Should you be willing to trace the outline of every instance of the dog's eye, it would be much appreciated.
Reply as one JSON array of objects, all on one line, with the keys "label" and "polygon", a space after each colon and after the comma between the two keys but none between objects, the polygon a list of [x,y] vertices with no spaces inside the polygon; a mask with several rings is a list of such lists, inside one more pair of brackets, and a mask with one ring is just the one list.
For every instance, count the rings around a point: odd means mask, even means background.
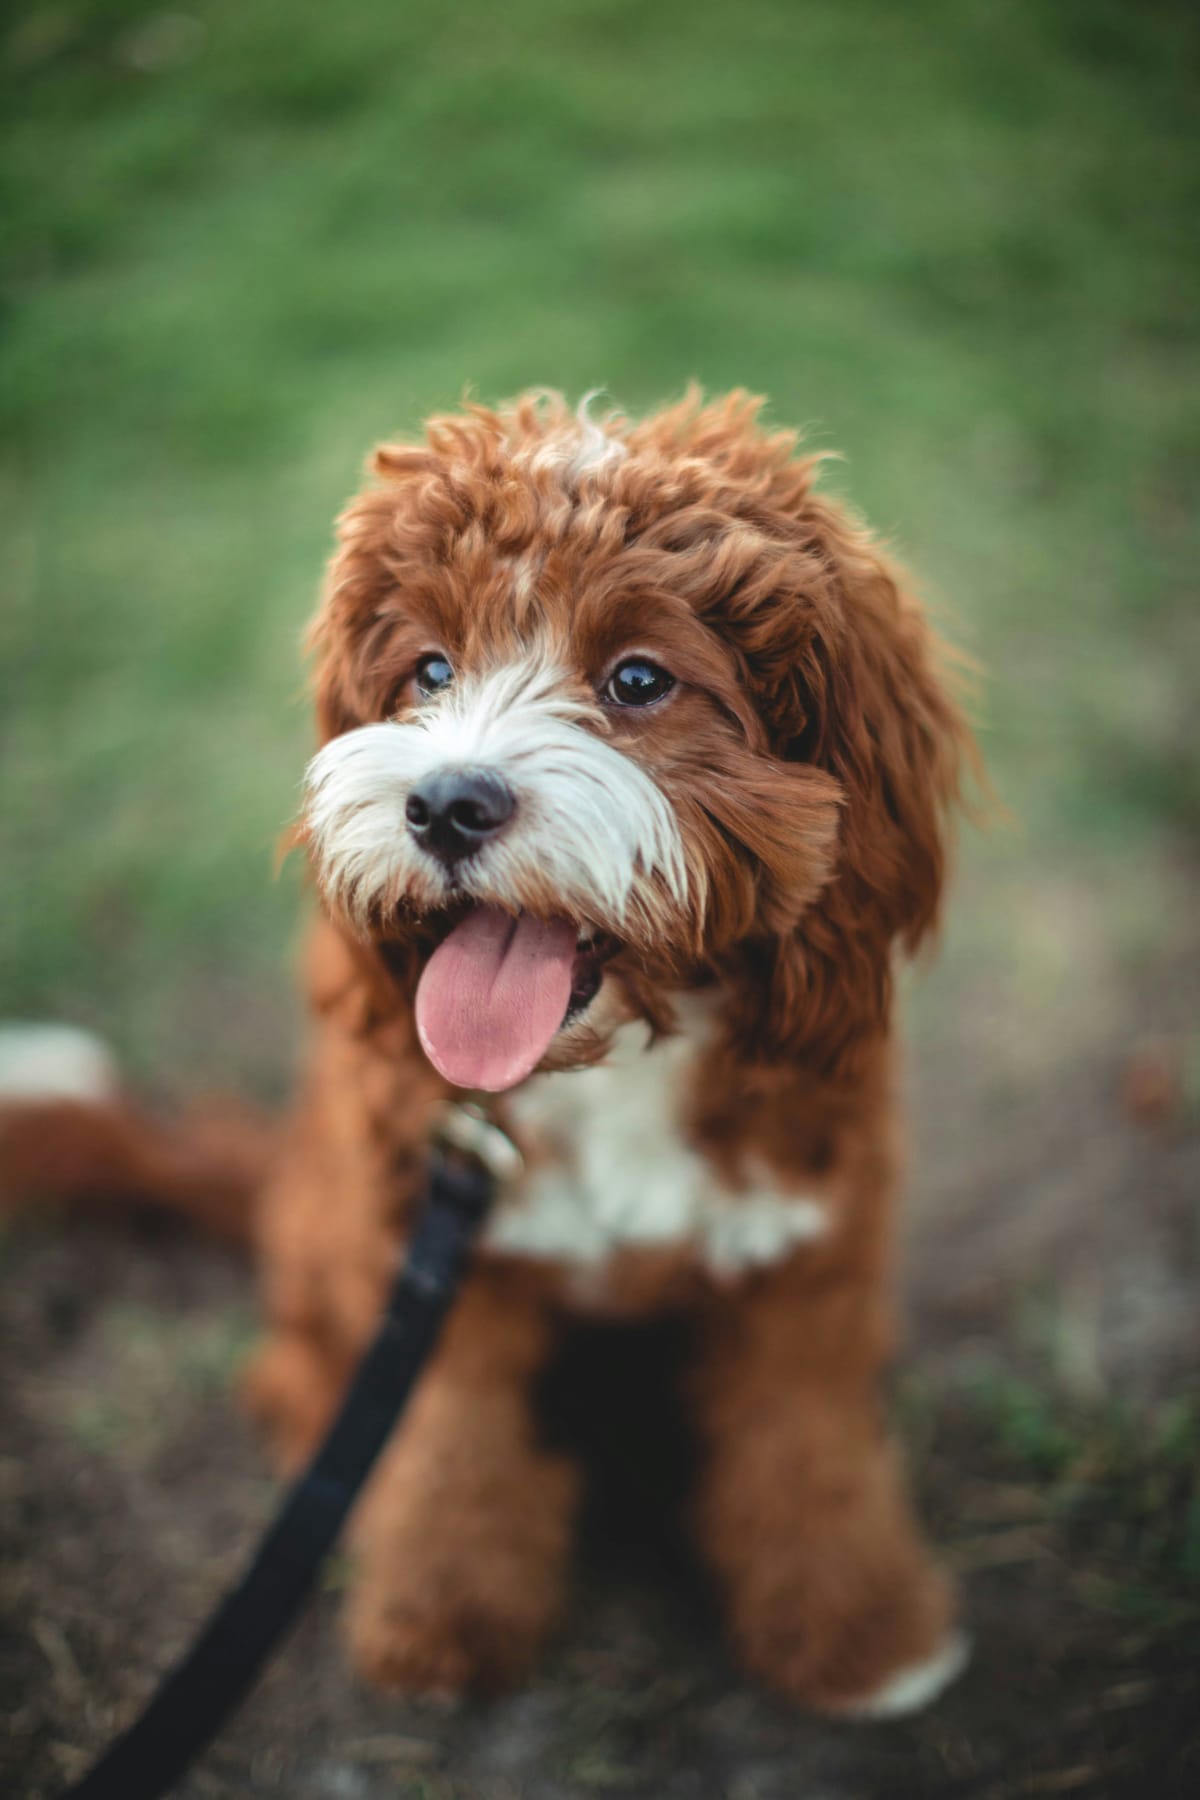
[{"label": "dog's eye", "polygon": [[663,698],[675,685],[675,678],[661,667],[645,658],[635,657],[622,662],[611,675],[604,689],[604,697],[620,705],[636,707],[647,706]]},{"label": "dog's eye", "polygon": [[454,677],[453,669],[447,658],[439,653],[431,653],[420,660],[415,673],[415,682],[418,693],[423,697],[430,697],[442,691],[452,684]]}]

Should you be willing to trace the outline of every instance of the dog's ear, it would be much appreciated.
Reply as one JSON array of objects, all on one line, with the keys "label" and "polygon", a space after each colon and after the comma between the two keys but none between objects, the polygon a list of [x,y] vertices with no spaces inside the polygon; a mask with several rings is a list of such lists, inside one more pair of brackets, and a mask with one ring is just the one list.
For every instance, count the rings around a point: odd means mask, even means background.
[{"label": "dog's ear", "polygon": [[807,492],[798,515],[806,560],[815,558],[823,572],[817,588],[793,599],[792,634],[803,620],[803,639],[772,700],[782,755],[833,775],[842,793],[840,840],[834,876],[792,936],[775,946],[770,1013],[773,1031],[832,1073],[845,1068],[887,1025],[895,950],[913,953],[937,926],[946,881],[953,816],[961,800],[965,769],[976,765],[975,745],[957,695],[962,672],[935,634],[924,610],[870,535],[838,505]]},{"label": "dog's ear", "polygon": [[791,732],[784,754],[827,771],[837,779],[845,795],[840,863],[841,881],[857,912],[873,915],[881,931],[912,953],[937,923],[946,877],[951,820],[961,798],[965,770],[977,757],[959,697],[966,666],[937,638],[924,609],[871,537],[836,504],[812,496],[805,510],[805,531],[829,574],[810,638],[789,679]]},{"label": "dog's ear", "polygon": [[[771,753],[789,762],[806,764],[834,779],[840,799],[839,838],[831,876],[791,929],[761,918],[759,934],[743,946],[738,991],[743,1054],[792,1054],[830,1073],[844,1072],[886,1026],[894,950],[915,951],[936,925],[946,876],[949,832],[966,767],[978,768],[972,737],[957,699],[954,663],[897,570],[866,529],[814,485],[822,457],[797,458],[795,433],[764,431],[758,417],[762,402],[740,391],[708,404],[692,389],[682,402],[633,431],[630,447],[659,458],[678,489],[703,503],[690,509],[694,537],[702,537],[696,580],[710,587],[712,621],[739,655]],[[712,539],[713,516],[736,520]]]},{"label": "dog's ear", "polygon": [[976,763],[973,741],[955,693],[964,670],[938,640],[921,605],[870,532],[841,505],[815,489],[824,456],[796,457],[797,434],[765,430],[758,419],[762,401],[740,390],[706,405],[694,387],[677,406],[658,415],[630,437],[671,459],[674,470],[702,467],[711,473],[708,495],[739,524],[723,533],[719,558],[704,544],[706,567],[719,570],[725,584],[717,602],[720,628],[740,652],[756,686],[758,709],[776,754],[820,769],[837,778],[844,796],[839,884],[885,936],[912,952],[936,923],[945,876],[948,820],[960,795],[964,765]]},{"label": "dog's ear", "polygon": [[372,664],[372,637],[381,635],[377,623],[387,591],[386,575],[389,530],[395,510],[395,496],[382,488],[369,488],[349,501],[336,522],[337,546],[328,564],[318,606],[308,632],[307,646],[312,658],[312,687],[319,741],[323,743],[369,719],[368,694]]},{"label": "dog's ear", "polygon": [[841,796],[839,841],[832,876],[795,928],[751,949],[746,970],[747,1030],[759,1043],[794,1053],[831,1072],[840,1070],[887,1025],[894,951],[914,952],[936,927],[946,879],[952,825],[967,769],[979,773],[977,753],[959,698],[966,669],[938,639],[922,606],[871,534],[838,503],[814,491],[819,458],[797,459],[791,434],[766,435],[756,426],[754,401],[734,397],[681,418],[685,437],[742,488],[741,517],[769,551],[756,560],[754,583],[744,583],[725,606],[724,621],[757,685],[758,709],[776,755],[833,776]]},{"label": "dog's ear", "polygon": [[[421,534],[432,506],[420,507],[422,493],[429,502],[428,476],[437,469],[437,460],[428,447],[383,444],[367,460],[367,473],[376,479],[346,505],[336,523],[337,546],[328,564],[317,611],[308,633],[307,646],[312,656],[312,685],[320,742],[377,717],[380,681],[386,682],[387,649],[395,634],[394,596],[400,570],[422,554]],[[453,514],[457,502],[452,490],[439,491],[439,511]]]}]

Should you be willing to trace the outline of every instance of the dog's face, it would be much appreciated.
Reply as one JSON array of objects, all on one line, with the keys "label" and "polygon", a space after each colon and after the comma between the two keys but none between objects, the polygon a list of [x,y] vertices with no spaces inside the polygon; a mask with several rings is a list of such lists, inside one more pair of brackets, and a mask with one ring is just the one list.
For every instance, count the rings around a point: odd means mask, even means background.
[{"label": "dog's face", "polygon": [[[862,534],[811,493],[811,466],[789,461],[790,440],[762,436],[747,403],[736,397],[713,409],[690,403],[639,426],[596,424],[549,398],[432,422],[425,447],[378,452],[380,483],[348,508],[317,627],[318,704],[325,743],[309,769],[305,827],[316,877],[328,907],[373,944],[399,984],[414,986],[418,1028],[429,1059],[459,1088],[506,1089],[537,1068],[589,1063],[602,1055],[618,1023],[637,1014],[669,1024],[669,996],[738,964],[778,965],[780,946],[798,947],[838,872],[867,882],[857,934],[917,936],[933,915],[941,873],[939,825],[932,815],[905,829],[914,803],[888,791],[888,757],[922,814],[936,813],[948,796],[959,726],[928,663],[926,629]],[[856,842],[877,828],[865,868],[853,869]],[[810,959],[824,954],[820,927],[809,933]]]}]

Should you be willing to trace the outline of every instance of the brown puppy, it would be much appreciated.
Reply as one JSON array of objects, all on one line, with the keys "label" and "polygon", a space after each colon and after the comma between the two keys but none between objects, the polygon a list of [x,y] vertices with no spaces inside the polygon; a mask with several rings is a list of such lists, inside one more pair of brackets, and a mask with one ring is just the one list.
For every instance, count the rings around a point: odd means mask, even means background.
[{"label": "brown puppy", "polygon": [[423,446],[379,450],[375,485],[348,508],[315,632],[321,750],[310,770],[306,838],[329,918],[314,943],[311,989],[318,1022],[307,1097],[262,1213],[268,1303],[277,1330],[253,1381],[256,1400],[291,1457],[310,1446],[377,1314],[432,1119],[455,1090],[504,1091],[493,1110],[528,1153],[530,1174],[504,1201],[440,1358],[362,1512],[350,1634],[361,1667],[404,1688],[448,1688],[515,1678],[538,1645],[561,1600],[578,1486],[575,1469],[537,1444],[529,1394],[567,1314],[691,1310],[701,1347],[686,1392],[705,1452],[694,1522],[749,1665],[813,1705],[890,1710],[928,1698],[960,1663],[947,1589],[919,1542],[880,1417],[876,1380],[889,1351],[888,1236],[897,1160],[890,1043],[892,949],[913,949],[935,921],[943,882],[945,822],[967,740],[923,615],[865,532],[813,490],[814,464],[756,426],[754,404],[737,395],[707,408],[691,400],[638,426],[571,415],[553,395],[431,421]]},{"label": "brown puppy", "polygon": [[682,1394],[703,1453],[692,1517],[746,1663],[773,1685],[818,1708],[887,1715],[930,1699],[962,1665],[949,1588],[920,1541],[881,1416],[877,1380],[891,1349],[888,1263],[900,1141],[893,1094],[892,963],[935,925],[946,866],[946,822],[971,745],[923,613],[866,531],[814,490],[815,460],[794,460],[792,436],[764,434],[746,396],[683,404],[640,423],[589,418],[544,395],[430,421],[423,444],[377,451],[374,484],[347,508],[314,634],[320,749],[310,768],[302,834],[324,907],[308,960],[314,1030],[306,1086],[267,1175],[257,1217],[272,1334],[250,1377],[250,1398],[289,1464],[313,1447],[376,1320],[417,1190],[427,1138],[448,1098],[478,1094],[526,1154],[526,1174],[501,1198],[442,1347],[360,1509],[349,1630],[357,1664],[377,1681],[421,1691],[504,1685],[524,1671],[562,1603],[579,1487],[577,1468],[538,1440],[531,1396],[571,1317],[686,1313],[696,1351]]}]

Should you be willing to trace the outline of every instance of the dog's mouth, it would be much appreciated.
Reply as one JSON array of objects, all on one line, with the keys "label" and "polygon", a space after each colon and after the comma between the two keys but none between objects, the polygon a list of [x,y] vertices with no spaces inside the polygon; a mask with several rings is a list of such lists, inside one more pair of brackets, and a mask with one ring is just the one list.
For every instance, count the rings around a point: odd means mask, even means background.
[{"label": "dog's mouth", "polygon": [[421,975],[416,996],[416,1020],[422,1047],[437,1070],[456,1087],[496,1092],[515,1086],[534,1070],[563,1026],[592,1002],[602,982],[604,962],[618,947],[612,939],[560,917],[544,920],[524,912],[514,916],[493,905],[477,903],[457,921],[433,951]]}]

